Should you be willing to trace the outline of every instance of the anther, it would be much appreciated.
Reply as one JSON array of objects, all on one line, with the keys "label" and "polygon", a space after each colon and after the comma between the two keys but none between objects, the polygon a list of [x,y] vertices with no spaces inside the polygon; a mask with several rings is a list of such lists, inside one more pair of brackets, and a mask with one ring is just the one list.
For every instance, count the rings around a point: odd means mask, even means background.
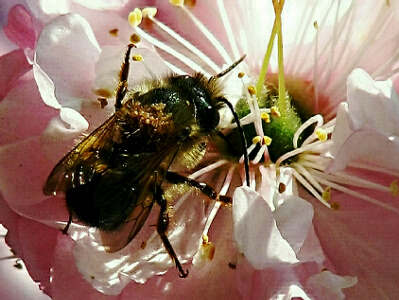
[{"label": "anther", "polygon": [[184,4],[184,0],[169,0],[169,3],[175,6],[183,6]]},{"label": "anther", "polygon": [[327,186],[323,192],[322,194],[322,198],[327,202],[329,202],[331,198],[331,187],[329,186]]},{"label": "anther", "polygon": [[[157,13],[157,8],[153,7],[147,7],[143,9],[142,12],[143,17],[151,18],[155,17],[155,16]],[[184,4],[184,1],[183,2]]]},{"label": "anther", "polygon": [[251,95],[252,95],[256,94],[256,90],[255,86],[248,86],[248,88],[247,89],[250,94]]},{"label": "anther", "polygon": [[279,110],[276,106],[272,106],[271,109],[271,113],[273,116],[277,118],[281,116],[281,114]]},{"label": "anther", "polygon": [[143,15],[142,12],[139,8],[135,8],[134,11],[130,12],[130,14],[128,16],[128,20],[129,24],[133,27],[136,27],[141,24]]},{"label": "anther", "polygon": [[272,141],[272,138],[268,137],[269,136],[264,136],[263,139],[263,144],[267,146],[271,146],[270,145]]},{"label": "anther", "polygon": [[136,54],[132,56],[133,61],[143,61],[143,57],[139,54]]},{"label": "anther", "polygon": [[260,136],[256,136],[252,139],[252,143],[255,144],[259,143],[261,141],[261,137]]},{"label": "anther", "polygon": [[262,112],[261,115],[261,119],[267,123],[270,123],[271,119],[270,121],[270,115],[268,113],[264,112]]},{"label": "anther", "polygon": [[325,141],[326,141],[328,136],[327,135],[326,131],[324,129],[320,128],[318,128],[315,133],[319,140],[324,142]]}]

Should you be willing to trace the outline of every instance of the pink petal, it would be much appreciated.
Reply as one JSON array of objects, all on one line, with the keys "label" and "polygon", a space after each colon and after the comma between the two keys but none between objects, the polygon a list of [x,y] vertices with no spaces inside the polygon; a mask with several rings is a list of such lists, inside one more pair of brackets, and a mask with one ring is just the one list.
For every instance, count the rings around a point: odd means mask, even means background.
[{"label": "pink petal", "polygon": [[33,79],[26,82],[21,83],[9,92],[5,99],[0,104],[0,134],[1,136],[0,145],[12,144],[33,136],[38,136],[42,134],[51,118],[57,115],[57,111],[48,107],[42,102],[36,85]]},{"label": "pink petal", "polygon": [[4,98],[12,87],[18,84],[18,79],[24,74],[30,70],[31,68],[25,57],[23,50],[15,50],[15,51],[8,53],[5,55],[0,57],[0,102]]},{"label": "pink petal", "polygon": [[[334,273],[354,276],[358,276],[358,284],[346,290],[345,293],[348,299],[359,299],[366,295],[370,299],[388,299],[393,295],[399,295],[399,288],[397,284],[399,280],[399,257],[397,253],[399,242],[397,235],[399,228],[399,219],[397,214],[380,207],[369,204],[345,194],[335,195],[333,199],[341,204],[341,210],[332,211],[320,205],[315,205],[315,228],[325,253],[327,257],[335,268]],[[384,195],[384,200],[397,207],[397,198],[389,195]],[[381,197],[381,192],[368,190],[367,195],[377,199]]]},{"label": "pink petal", "polygon": [[8,229],[8,233],[6,239],[7,244],[22,258],[32,278],[36,281],[40,283],[41,288],[46,294],[51,295],[52,290],[50,276],[50,270],[52,266],[52,262],[56,237],[60,232],[57,230],[37,222],[30,220],[19,215],[9,208],[6,202],[1,198],[0,205],[0,222]]},{"label": "pink petal", "polygon": [[16,205],[30,205],[40,203],[45,199],[42,190],[44,183],[52,167],[43,155],[40,143],[38,138],[31,138],[12,144],[0,148],[0,186],[5,199],[11,206]]},{"label": "pink petal", "polygon": [[7,37],[22,49],[27,48],[34,49],[36,41],[36,36],[35,31],[33,26],[32,17],[29,11],[23,6],[18,4],[11,8],[9,12],[7,25],[3,27],[4,32]]}]

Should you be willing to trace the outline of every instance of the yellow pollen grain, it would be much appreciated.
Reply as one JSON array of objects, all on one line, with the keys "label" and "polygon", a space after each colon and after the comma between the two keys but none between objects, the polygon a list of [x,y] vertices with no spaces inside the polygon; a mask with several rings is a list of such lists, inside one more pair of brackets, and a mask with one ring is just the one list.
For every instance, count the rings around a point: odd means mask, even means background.
[{"label": "yellow pollen grain", "polygon": [[271,113],[273,116],[277,118],[281,116],[281,114],[279,110],[276,106],[272,106],[271,109]]},{"label": "yellow pollen grain", "polygon": [[268,113],[264,112],[262,112],[261,115],[261,119],[265,121],[266,123],[270,123],[271,119],[270,121],[270,115]]},{"label": "yellow pollen grain", "polygon": [[325,130],[321,128],[318,128],[315,133],[319,140],[323,142],[327,140],[327,134]]},{"label": "yellow pollen grain", "polygon": [[334,210],[338,210],[340,208],[340,204],[338,202],[335,202],[331,203],[331,208]]},{"label": "yellow pollen grain", "polygon": [[133,61],[143,61],[143,57],[139,54],[136,54],[132,56]]},{"label": "yellow pollen grain", "polygon": [[120,31],[116,28],[114,29],[109,30],[110,35],[114,36],[115,38],[118,34],[118,31]]},{"label": "yellow pollen grain", "polygon": [[169,3],[175,6],[183,6],[184,4],[184,0],[169,0]]},{"label": "yellow pollen grain", "polygon": [[394,180],[390,185],[390,189],[393,196],[398,196],[398,184],[397,180]]},{"label": "yellow pollen grain", "polygon": [[238,74],[238,78],[243,78],[245,74],[244,72],[239,72]]},{"label": "yellow pollen grain", "polygon": [[254,86],[248,86],[248,88],[247,89],[251,96],[252,95],[256,94],[256,87]]},{"label": "yellow pollen grain", "polygon": [[327,187],[326,187],[322,194],[322,198],[327,202],[329,202],[331,199],[331,187],[329,186]]},{"label": "yellow pollen grain", "polygon": [[252,139],[252,143],[255,144],[259,143],[261,141],[261,137],[260,136],[256,136]]},{"label": "yellow pollen grain", "polygon": [[130,12],[130,14],[128,16],[128,20],[129,24],[133,27],[136,27],[141,24],[143,15],[142,12],[139,8],[135,8],[134,11]]},{"label": "yellow pollen grain", "polygon": [[319,26],[317,21],[314,21],[314,25],[313,23],[315,29],[317,29],[315,30],[319,29]]},{"label": "yellow pollen grain", "polygon": [[157,13],[157,8],[153,7],[147,7],[142,10],[143,17],[154,18]]},{"label": "yellow pollen grain", "polygon": [[141,40],[140,36],[136,34],[132,34],[130,38],[130,42],[134,44],[139,43]]},{"label": "yellow pollen grain", "polygon": [[286,185],[282,182],[280,182],[279,185],[278,190],[280,194],[284,193],[286,189]]},{"label": "yellow pollen grain", "polygon": [[264,136],[263,138],[263,142],[266,146],[270,146],[270,145],[272,142],[272,138],[268,137],[269,136]]},{"label": "yellow pollen grain", "polygon": [[106,89],[99,88],[99,89],[94,90],[94,93],[99,96],[105,98],[110,98],[112,96],[112,92],[110,90]]}]

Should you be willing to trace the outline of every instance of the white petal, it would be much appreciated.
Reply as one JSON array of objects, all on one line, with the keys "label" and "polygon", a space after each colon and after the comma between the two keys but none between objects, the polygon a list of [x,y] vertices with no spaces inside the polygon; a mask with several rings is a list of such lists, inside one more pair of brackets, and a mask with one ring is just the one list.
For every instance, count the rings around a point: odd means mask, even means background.
[{"label": "white petal", "polygon": [[277,226],[285,240],[287,240],[295,252],[296,254],[300,250],[305,240],[312,225],[312,221],[314,213],[312,205],[308,202],[298,197],[292,197],[285,200],[283,204],[278,207],[274,213],[275,221],[276,219]]},{"label": "white petal", "polygon": [[329,271],[323,271],[320,273],[310,277],[307,282],[307,286],[313,291],[313,293],[319,296],[323,296],[323,299],[343,299],[346,297],[342,291],[343,288],[348,288],[356,284],[357,284],[357,277],[347,276],[339,276],[334,274]]},{"label": "white petal", "polygon": [[361,69],[355,69],[349,76],[347,81],[348,95],[349,117],[351,122],[350,126],[353,131],[364,129],[372,129],[388,136],[395,135],[399,135],[399,101],[391,79],[384,81],[374,81],[368,73]]},{"label": "white petal", "polygon": [[233,206],[234,234],[238,249],[243,253],[251,264],[256,269],[263,269],[269,267],[278,265],[282,263],[289,263],[293,264],[298,262],[294,251],[287,241],[281,235],[277,227],[276,222],[270,208],[262,197],[253,190],[247,187],[238,187],[235,191],[233,198]]},{"label": "white petal", "polygon": [[[73,103],[82,99],[96,99],[91,90],[94,77],[94,68],[100,53],[100,49],[89,23],[79,15],[71,14],[67,14],[59,17],[55,19],[44,28],[38,40],[36,51],[36,59],[41,68],[51,79],[54,83],[55,87],[56,97],[63,107],[66,103]],[[68,104],[68,106],[73,106],[73,104]]]}]

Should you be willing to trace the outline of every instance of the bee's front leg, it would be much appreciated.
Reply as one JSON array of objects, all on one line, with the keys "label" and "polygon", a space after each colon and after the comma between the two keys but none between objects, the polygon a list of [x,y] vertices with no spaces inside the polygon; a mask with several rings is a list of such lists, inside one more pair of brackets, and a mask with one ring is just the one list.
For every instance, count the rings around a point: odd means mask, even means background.
[{"label": "bee's front leg", "polygon": [[188,273],[188,270],[184,271],[178,258],[166,234],[167,229],[169,224],[169,217],[167,203],[166,199],[164,198],[162,189],[159,186],[154,193],[154,197],[156,201],[160,207],[160,211],[157,224],[157,231],[160,236],[163,243],[167,251],[179,272],[179,276],[183,278],[187,277]]}]

